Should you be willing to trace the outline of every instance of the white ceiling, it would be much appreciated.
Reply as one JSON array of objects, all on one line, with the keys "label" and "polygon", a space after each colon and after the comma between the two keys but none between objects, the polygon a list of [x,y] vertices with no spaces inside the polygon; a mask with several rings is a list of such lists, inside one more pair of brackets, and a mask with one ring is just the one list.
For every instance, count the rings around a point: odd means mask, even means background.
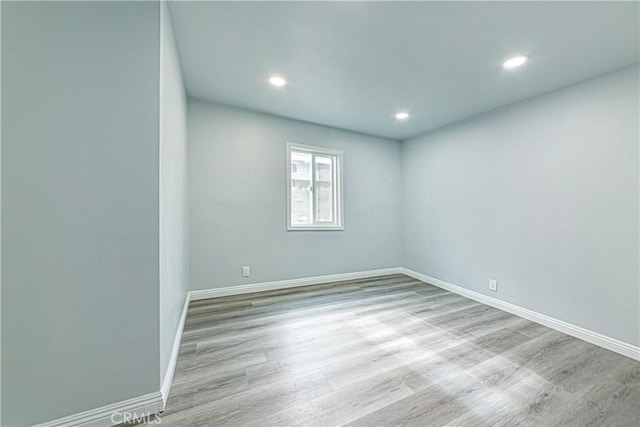
[{"label": "white ceiling", "polygon": [[[171,2],[170,8],[187,88],[189,95],[282,116],[397,139],[401,139],[545,92],[638,62],[639,58],[639,3],[635,2],[536,2]],[[530,55],[530,61],[521,69],[506,71],[501,68],[502,61],[516,54]],[[267,84],[269,74],[282,74],[289,83],[282,89]],[[393,116],[398,110],[407,110],[413,115],[408,121],[398,122]]]}]

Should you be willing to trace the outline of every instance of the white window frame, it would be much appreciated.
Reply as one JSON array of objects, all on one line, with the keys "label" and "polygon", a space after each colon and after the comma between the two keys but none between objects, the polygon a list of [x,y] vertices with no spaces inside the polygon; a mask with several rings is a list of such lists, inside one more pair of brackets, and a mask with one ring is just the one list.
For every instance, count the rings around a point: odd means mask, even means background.
[{"label": "white window frame", "polygon": [[[330,148],[297,143],[290,141],[286,143],[286,179],[287,231],[326,231],[333,230],[337,231],[344,230],[344,211],[343,188],[343,154],[342,150]],[[335,191],[334,202],[334,215],[335,221],[330,223],[315,222],[307,225],[292,224],[291,219],[291,151],[301,151],[308,152],[313,155],[328,156],[334,156],[336,159],[334,182]],[[314,157],[312,157],[312,164],[311,177],[315,182],[315,172]],[[312,185],[312,191],[315,191],[315,185]]]}]

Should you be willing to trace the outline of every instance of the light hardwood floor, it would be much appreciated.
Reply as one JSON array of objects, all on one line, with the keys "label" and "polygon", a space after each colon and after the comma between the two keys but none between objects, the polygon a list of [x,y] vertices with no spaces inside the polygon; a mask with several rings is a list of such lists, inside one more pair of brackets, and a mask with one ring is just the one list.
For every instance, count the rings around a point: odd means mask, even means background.
[{"label": "light hardwood floor", "polygon": [[190,426],[204,425],[219,426],[370,426],[513,425],[638,426],[640,422],[640,362],[625,357],[523,319],[402,275],[390,276],[192,302],[188,312],[173,384],[161,425]]}]

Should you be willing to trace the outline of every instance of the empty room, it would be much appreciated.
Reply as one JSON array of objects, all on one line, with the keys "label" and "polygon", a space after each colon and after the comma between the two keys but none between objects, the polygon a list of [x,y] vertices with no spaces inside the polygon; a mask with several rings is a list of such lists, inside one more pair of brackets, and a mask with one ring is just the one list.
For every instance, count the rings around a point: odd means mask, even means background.
[{"label": "empty room", "polygon": [[0,1],[0,178],[0,423],[3,427],[122,426],[140,425],[265,427],[314,426],[640,426],[640,2],[328,1]]}]

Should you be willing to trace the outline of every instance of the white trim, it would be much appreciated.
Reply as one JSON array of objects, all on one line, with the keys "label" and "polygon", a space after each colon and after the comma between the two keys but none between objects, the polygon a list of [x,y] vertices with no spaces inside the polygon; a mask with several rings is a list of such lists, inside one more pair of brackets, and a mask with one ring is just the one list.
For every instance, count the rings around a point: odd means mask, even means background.
[{"label": "white trim", "polygon": [[[343,164],[343,151],[339,149],[297,143],[289,140],[286,144],[286,221],[287,231],[343,231],[344,229]],[[299,151],[307,151],[313,155],[318,154],[322,154],[335,157],[336,164],[334,170],[334,187],[335,189],[334,200],[335,222],[324,224],[318,221],[308,225],[292,225],[291,220],[291,154],[292,150]],[[311,169],[311,176],[313,182],[315,174],[314,169],[315,167],[312,156]],[[315,192],[315,185],[312,184]]]},{"label": "white trim", "polygon": [[350,280],[396,274],[402,274],[402,267],[391,268],[348,273],[337,274],[304,278],[251,284],[247,284],[202,290],[193,291],[189,292],[190,301],[257,292],[282,289],[318,284]]},{"label": "white trim", "polygon": [[171,356],[167,370],[160,391],[116,403],[87,411],[75,414],[37,425],[37,427],[69,427],[73,426],[92,427],[101,427],[114,425],[110,416],[116,413],[124,413],[128,412],[134,414],[139,418],[144,415],[157,414],[163,411],[166,405],[170,390],[179,352],[184,326],[188,309],[190,297],[187,293],[182,313],[176,333]]},{"label": "white trim", "polygon": [[248,284],[203,290],[191,291],[186,296],[182,314],[176,335],[168,368],[160,391],[65,417],[37,425],[37,427],[52,427],[73,426],[94,427],[111,425],[111,414],[129,412],[139,415],[144,414],[156,414],[163,411],[168,398],[179,351],[183,330],[190,301],[265,291],[291,288],[326,283],[397,274],[403,274],[479,302],[502,310],[535,322],[599,346],[640,361],[640,348],[630,344],[510,303],[485,295],[403,267],[395,267],[384,269],[328,275],[262,283]]},{"label": "white trim", "polygon": [[414,278],[457,294],[535,322],[596,345],[634,359],[640,360],[640,347],[601,334],[572,324],[534,311],[522,307],[493,297],[487,296],[482,294],[406,268],[400,268],[402,273]]},{"label": "white trim", "polygon": [[312,225],[300,225],[288,226],[286,231],[344,231],[344,226],[328,225],[324,226],[317,224]]},{"label": "white trim", "polygon": [[172,351],[167,370],[162,383],[160,393],[161,391],[163,402],[163,409],[165,408],[168,399],[173,378],[177,362],[184,327],[188,309],[190,300],[190,293],[186,294],[183,309],[174,340]]},{"label": "white trim", "polygon": [[190,301],[217,297],[288,288],[364,278],[397,274],[402,274],[402,267],[382,269],[305,278],[243,285],[188,292],[174,341],[171,357],[160,391],[156,392],[86,411],[36,425],[36,427],[101,427],[113,425],[111,418],[112,414],[130,412],[139,417],[143,415],[158,414],[164,410],[169,394],[177,361],[182,335]]},{"label": "white trim", "polygon": [[156,414],[163,410],[163,402],[161,392],[155,392],[149,394],[86,411],[61,418],[37,425],[37,427],[60,427],[64,426],[69,427],[73,426],[94,427],[99,427],[110,426],[114,424],[111,418],[113,414],[126,412],[134,414],[138,418],[144,415]]}]

